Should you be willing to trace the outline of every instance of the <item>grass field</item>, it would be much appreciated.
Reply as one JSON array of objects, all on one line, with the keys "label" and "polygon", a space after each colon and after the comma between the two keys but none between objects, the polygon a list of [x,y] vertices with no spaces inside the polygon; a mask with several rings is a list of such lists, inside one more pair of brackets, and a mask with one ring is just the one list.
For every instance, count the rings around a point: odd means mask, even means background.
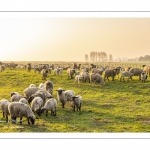
[{"label": "grass field", "polygon": [[[75,91],[75,95],[81,95],[83,99],[82,105],[81,112],[73,112],[73,109],[68,102],[63,110],[60,105],[58,105],[57,112],[57,116],[50,116],[50,112],[47,118],[44,112],[40,117],[36,114],[37,118],[35,121],[35,125],[27,125],[27,119],[23,117],[23,123],[20,127],[19,123],[15,124],[11,124],[11,122],[6,123],[4,118],[2,118],[2,114],[0,109],[0,132],[57,132],[61,133],[68,132],[83,132],[81,133],[90,132],[102,133],[113,132],[150,132],[150,81],[150,77],[145,83],[141,83],[138,79],[138,77],[133,77],[133,81],[120,82],[117,76],[115,77],[115,81],[106,81],[105,87],[99,86],[92,87],[89,83],[81,83],[81,86],[74,84],[74,79],[69,79],[67,76],[66,70],[64,70],[62,75],[58,76],[54,76],[54,74],[49,74],[47,79],[53,81],[54,85],[54,93],[53,97],[57,99],[56,94],[56,90],[60,87],[66,90],[70,89]],[[41,74],[35,74],[33,70],[29,73],[23,69],[17,69],[13,70],[7,68],[5,71],[0,73],[0,99],[5,99],[10,100],[10,92],[16,91],[23,95],[24,89],[28,87],[32,83],[37,86],[41,83],[43,83],[47,80],[42,80]]]}]

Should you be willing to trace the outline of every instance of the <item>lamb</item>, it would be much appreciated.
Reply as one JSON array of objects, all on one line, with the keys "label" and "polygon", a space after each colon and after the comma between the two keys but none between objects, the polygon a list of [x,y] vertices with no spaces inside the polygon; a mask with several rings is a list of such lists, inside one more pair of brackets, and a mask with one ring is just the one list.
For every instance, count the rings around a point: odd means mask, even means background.
[{"label": "lamb", "polygon": [[48,100],[47,101],[44,106],[44,107],[41,108],[41,113],[43,113],[46,109],[46,116],[48,116],[48,111],[50,110],[51,111],[51,115],[56,116],[57,103],[56,99],[52,98]]},{"label": "lamb", "polygon": [[28,104],[28,102],[26,98],[22,98],[18,101],[26,104]]},{"label": "lamb", "polygon": [[141,75],[141,81],[145,83],[145,82],[147,79],[148,75],[144,72],[142,72]]},{"label": "lamb", "polygon": [[75,91],[69,90],[66,91],[61,88],[60,87],[57,91],[56,89],[57,93],[58,102],[61,102],[62,103],[62,107],[63,109],[67,101],[71,101],[71,97],[75,95],[74,92]]},{"label": "lamb", "polygon": [[76,75],[75,78],[74,84],[75,82],[75,85],[77,81],[79,85],[83,78],[81,75]]},{"label": "lamb", "polygon": [[100,85],[104,86],[105,84],[105,83],[101,75],[97,73],[95,74],[96,73],[91,73],[90,76],[90,82],[93,86],[94,85],[97,83]]},{"label": "lamb", "polygon": [[36,113],[40,116],[41,114],[41,108],[43,105],[43,99],[40,97],[35,97],[32,102],[31,105],[31,107],[32,111]]},{"label": "lamb", "polygon": [[82,97],[79,95],[75,96],[72,96],[73,106],[75,112],[75,108],[77,108],[77,111],[81,111]]},{"label": "lamb", "polygon": [[48,72],[46,69],[42,69],[41,72],[42,78],[43,80],[47,78]]},{"label": "lamb", "polygon": [[132,80],[132,76],[134,76],[134,74],[129,72],[130,71],[124,71],[121,73],[120,82],[123,78],[124,83],[125,82],[124,78],[127,77],[129,77],[127,78]]},{"label": "lamb", "polygon": [[48,82],[47,80],[44,84],[44,89],[50,93],[52,96],[53,94],[53,90],[54,86],[53,82],[48,80]]},{"label": "lamb", "polygon": [[17,116],[18,117],[20,117],[20,126],[22,123],[22,118],[25,117],[27,118],[28,122],[29,125],[31,121],[32,124],[36,123],[35,122],[35,118],[36,118],[29,105],[25,104],[21,102],[12,102],[14,103],[10,103],[8,106],[8,111],[12,120],[12,123],[16,123]]},{"label": "lamb", "polygon": [[8,122],[8,116],[9,114],[8,109],[8,105],[11,103],[7,100],[1,100],[0,105],[0,109],[2,110],[3,118],[7,117],[6,118],[6,122]]}]

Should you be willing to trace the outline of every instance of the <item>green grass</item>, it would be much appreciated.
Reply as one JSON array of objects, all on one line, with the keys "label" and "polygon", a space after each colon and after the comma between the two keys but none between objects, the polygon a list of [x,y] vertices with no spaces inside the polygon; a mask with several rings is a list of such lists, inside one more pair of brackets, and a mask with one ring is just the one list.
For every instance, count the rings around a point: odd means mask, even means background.
[{"label": "green grass", "polygon": [[4,118],[2,118],[2,114],[0,109],[0,132],[57,132],[61,133],[68,132],[97,132],[101,133],[112,132],[150,132],[150,99],[149,95],[150,91],[150,79],[147,80],[146,83],[141,83],[138,79],[138,77],[133,77],[133,81],[121,82],[116,76],[115,81],[106,81],[105,87],[99,86],[92,87],[89,83],[83,83],[79,86],[78,84],[74,85],[74,79],[68,79],[67,74],[65,69],[62,75],[58,76],[54,76],[54,74],[49,74],[46,80],[42,80],[41,74],[36,73],[36,75],[33,70],[29,73],[23,69],[18,69],[12,70],[7,68],[5,71],[0,73],[0,99],[5,99],[10,100],[10,92],[16,91],[23,95],[24,89],[28,87],[32,83],[37,86],[41,83],[43,83],[47,80],[52,80],[54,84],[54,93],[53,97],[57,99],[56,94],[56,90],[60,87],[66,90],[69,89],[74,90],[76,95],[81,95],[83,99],[82,107],[81,112],[73,112],[73,109],[68,102],[66,105],[64,110],[59,103],[57,110],[57,116],[50,116],[50,112],[47,118],[44,113],[40,117],[36,115],[35,125],[27,125],[27,119],[23,117],[23,123],[20,127],[19,123],[16,124],[6,123]]}]

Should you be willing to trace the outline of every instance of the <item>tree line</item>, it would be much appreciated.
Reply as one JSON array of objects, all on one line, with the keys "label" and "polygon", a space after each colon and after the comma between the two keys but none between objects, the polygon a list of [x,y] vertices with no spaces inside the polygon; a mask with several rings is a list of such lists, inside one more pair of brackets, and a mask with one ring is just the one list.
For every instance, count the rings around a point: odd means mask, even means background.
[{"label": "tree line", "polygon": [[106,52],[102,52],[92,51],[92,53],[91,51],[89,55],[87,54],[85,54],[85,61],[88,62],[90,61],[95,62],[102,62],[111,61],[109,62],[113,61],[113,57],[112,54],[107,55],[107,53]]}]

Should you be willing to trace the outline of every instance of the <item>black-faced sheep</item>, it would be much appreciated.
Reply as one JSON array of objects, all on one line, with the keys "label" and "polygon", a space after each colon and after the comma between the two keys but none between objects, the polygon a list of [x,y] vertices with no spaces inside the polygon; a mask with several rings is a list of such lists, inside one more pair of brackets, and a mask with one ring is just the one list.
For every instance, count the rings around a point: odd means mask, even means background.
[{"label": "black-faced sheep", "polygon": [[66,90],[66,91],[61,88],[57,89],[59,90],[55,90],[57,91],[57,96],[58,102],[61,102],[62,106],[63,109],[67,101],[71,101],[71,97],[75,95],[74,91],[70,90]]},{"label": "black-faced sheep", "polygon": [[83,98],[79,95],[75,96],[72,96],[73,106],[74,112],[76,107],[77,109],[75,110],[80,111],[81,111],[82,99]]},{"label": "black-faced sheep", "polygon": [[56,99],[52,98],[48,100],[47,101],[44,106],[44,107],[41,108],[41,113],[43,113],[46,109],[46,116],[48,116],[48,111],[51,111],[51,115],[56,116],[57,103]]},{"label": "black-faced sheep", "polygon": [[148,75],[144,72],[142,72],[141,75],[141,81],[145,83],[145,82],[147,79]]},{"label": "black-faced sheep", "polygon": [[28,122],[29,125],[31,121],[32,124],[36,123],[35,122],[35,116],[29,105],[19,102],[12,102],[14,103],[10,103],[8,106],[8,109],[10,116],[12,120],[12,123],[16,123],[17,116],[18,117],[20,117],[20,124],[22,124],[22,119],[23,117],[27,118]]}]

